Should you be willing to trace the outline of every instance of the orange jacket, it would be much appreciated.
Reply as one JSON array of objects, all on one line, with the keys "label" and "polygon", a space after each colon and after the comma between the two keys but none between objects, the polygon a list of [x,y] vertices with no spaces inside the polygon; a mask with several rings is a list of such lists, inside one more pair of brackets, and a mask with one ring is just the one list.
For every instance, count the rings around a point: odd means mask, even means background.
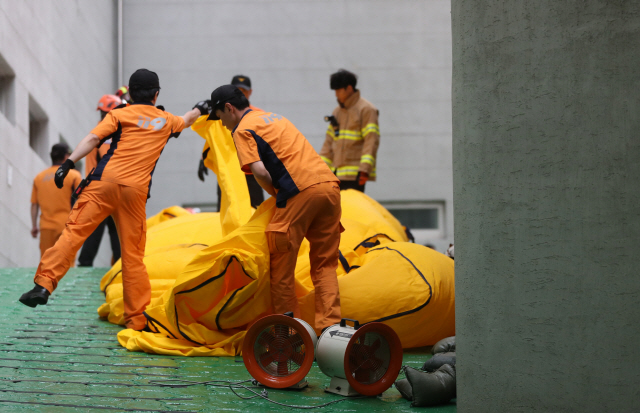
[{"label": "orange jacket", "polygon": [[308,141],[289,120],[280,115],[270,112],[251,111],[246,112],[232,133],[238,156],[242,170],[247,173],[251,173],[250,164],[261,160],[271,176],[273,185],[277,192],[277,206],[282,207],[286,204],[286,200],[294,196],[310,186],[323,182],[339,182],[336,177],[321,159]]},{"label": "orange jacket", "polygon": [[184,121],[182,117],[176,116],[157,108],[150,104],[132,104],[122,108],[111,110],[105,117],[91,132],[98,136],[102,140],[112,139],[109,150],[102,158],[91,176],[92,180],[106,181],[149,191],[151,183],[151,178],[157,162],[163,149],[170,137],[178,135],[184,128]]}]

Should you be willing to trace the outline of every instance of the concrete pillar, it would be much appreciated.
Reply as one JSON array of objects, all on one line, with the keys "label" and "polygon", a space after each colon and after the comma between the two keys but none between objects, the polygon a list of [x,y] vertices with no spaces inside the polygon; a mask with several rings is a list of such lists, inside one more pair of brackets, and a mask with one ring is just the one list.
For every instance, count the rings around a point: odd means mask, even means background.
[{"label": "concrete pillar", "polygon": [[640,143],[640,52],[640,3],[630,1],[578,0],[494,1],[452,0],[453,58],[453,134],[458,363],[458,412],[640,412]]}]

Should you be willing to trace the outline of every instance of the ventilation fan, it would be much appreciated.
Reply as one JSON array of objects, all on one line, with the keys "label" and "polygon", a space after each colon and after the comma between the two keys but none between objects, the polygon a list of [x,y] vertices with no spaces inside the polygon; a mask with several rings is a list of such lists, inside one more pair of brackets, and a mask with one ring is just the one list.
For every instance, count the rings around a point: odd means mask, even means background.
[{"label": "ventilation fan", "polygon": [[263,385],[272,388],[291,388],[300,389],[306,387],[308,384],[305,378],[313,363],[317,338],[313,328],[303,320],[294,318],[291,312],[284,315],[269,315],[258,320],[249,328],[243,342],[242,353],[244,363],[251,376]]},{"label": "ventilation fan", "polygon": [[[361,326],[357,320],[342,319],[339,325],[334,325],[326,329],[319,338],[316,349],[316,361],[322,372],[331,378],[330,386],[325,391],[346,396],[362,395],[373,396],[380,394],[392,386],[399,373],[402,362],[402,346],[397,334],[387,325],[377,322],[368,323]],[[354,322],[353,328],[346,325],[347,320]]]}]

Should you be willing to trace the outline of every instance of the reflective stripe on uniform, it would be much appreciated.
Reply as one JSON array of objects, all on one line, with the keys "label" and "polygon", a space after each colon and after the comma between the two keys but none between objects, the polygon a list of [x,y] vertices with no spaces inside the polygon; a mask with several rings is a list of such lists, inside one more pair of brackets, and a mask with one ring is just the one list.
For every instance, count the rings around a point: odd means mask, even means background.
[{"label": "reflective stripe on uniform", "polygon": [[[338,177],[354,177],[358,175],[359,171],[359,167],[355,166],[345,166],[343,167],[337,168],[336,175]],[[376,168],[374,168],[369,175],[370,178],[376,177]]]},{"label": "reflective stripe on uniform", "polygon": [[338,177],[357,176],[357,175],[359,171],[359,167],[357,166],[345,166],[337,168],[336,175]]},{"label": "reflective stripe on uniform", "polygon": [[377,124],[373,123],[369,123],[363,128],[362,128],[361,132],[362,136],[365,136],[370,133],[375,133],[379,135],[380,134],[379,127]]},{"label": "reflective stripe on uniform", "polygon": [[372,166],[374,166],[375,162],[375,158],[371,155],[367,154],[363,155],[362,154],[360,162],[369,164]]},{"label": "reflective stripe on uniform", "polygon": [[326,157],[322,156],[321,155],[321,159],[331,168],[333,168],[333,164],[332,160]]},{"label": "reflective stripe on uniform", "polygon": [[342,139],[358,141],[363,139],[362,136],[359,131],[355,131],[351,130],[341,129],[339,132],[338,137],[334,137],[334,140],[340,140]]},{"label": "reflective stripe on uniform", "polygon": [[332,126],[333,125],[329,125],[329,126],[326,133],[334,140],[336,140],[335,132]]}]

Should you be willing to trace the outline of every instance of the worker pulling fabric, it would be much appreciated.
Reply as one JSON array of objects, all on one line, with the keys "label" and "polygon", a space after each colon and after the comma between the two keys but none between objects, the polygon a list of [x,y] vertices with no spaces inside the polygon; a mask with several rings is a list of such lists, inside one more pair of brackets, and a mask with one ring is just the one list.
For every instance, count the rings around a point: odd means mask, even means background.
[{"label": "worker pulling fabric", "polygon": [[[198,174],[199,179],[203,182],[205,181],[205,175],[208,175],[208,169],[207,165],[212,165],[215,155],[211,150],[215,151],[216,144],[223,144],[227,140],[232,140],[230,132],[222,127],[219,134],[208,134],[209,140],[205,139],[205,143],[202,153],[202,158],[199,163]],[[245,177],[250,197],[250,203],[253,208],[257,208],[264,200],[264,194],[262,189],[252,174],[246,174]],[[252,94],[251,81],[248,76],[240,75],[236,75],[231,79],[231,84],[237,87],[244,95],[248,100]],[[221,212],[223,202],[220,184],[218,181],[217,188],[217,212]],[[254,106],[249,103],[249,107],[253,110],[258,111],[262,111],[261,109]]]},{"label": "worker pulling fabric", "polygon": [[340,233],[344,230],[340,224],[341,208],[338,181],[307,140],[290,121],[278,114],[251,110],[247,99],[238,88],[232,85],[224,85],[214,90],[211,95],[212,113],[208,119],[215,120],[220,119],[225,127],[231,129],[242,171],[254,174],[260,186],[276,199],[276,211],[266,229],[270,254],[271,302],[274,313],[293,312],[295,317],[300,317],[300,310],[295,292],[295,268],[299,249],[304,237],[310,242],[311,277],[316,290],[315,309],[315,329],[321,329],[339,322],[341,317],[339,291],[336,271],[338,264]]},{"label": "worker pulling fabric", "polygon": [[[80,267],[87,266],[91,267],[98,252],[105,228],[108,228],[110,243],[112,250],[112,257],[111,261],[112,265],[121,258],[121,252],[119,239],[115,224],[112,217],[108,216],[105,220],[101,222],[91,235],[86,239],[83,245],[78,258],[78,264]],[[108,139],[92,150],[85,158],[85,176],[88,178],[98,165],[100,161],[109,151],[111,144],[111,139]],[[109,112],[122,104],[121,98],[115,95],[103,95],[98,103],[97,111],[100,110],[101,122]]]},{"label": "worker pulling fabric", "polygon": [[122,246],[122,271],[123,275],[125,326],[135,330],[143,330],[146,326],[146,319],[142,313],[150,301],[151,291],[149,279],[143,260],[146,237],[146,201],[150,190],[152,173],[163,149],[170,137],[177,137],[184,128],[190,126],[202,113],[209,113],[205,102],[199,102],[193,109],[182,116],[176,116],[155,107],[160,88],[157,73],[144,69],[138,69],[131,77],[129,83],[130,93],[134,103],[125,107],[112,110],[79,144],[70,156],[57,170],[54,179],[57,187],[62,189],[66,175],[75,167],[75,163],[87,155],[103,141],[112,139],[111,147],[90,176],[90,183],[82,192],[66,222],[66,226],[58,242],[43,255],[34,277],[35,287],[21,296],[19,301],[30,307],[46,304],[50,295],[67,272],[77,251],[84,241],[107,216],[113,216]]}]

